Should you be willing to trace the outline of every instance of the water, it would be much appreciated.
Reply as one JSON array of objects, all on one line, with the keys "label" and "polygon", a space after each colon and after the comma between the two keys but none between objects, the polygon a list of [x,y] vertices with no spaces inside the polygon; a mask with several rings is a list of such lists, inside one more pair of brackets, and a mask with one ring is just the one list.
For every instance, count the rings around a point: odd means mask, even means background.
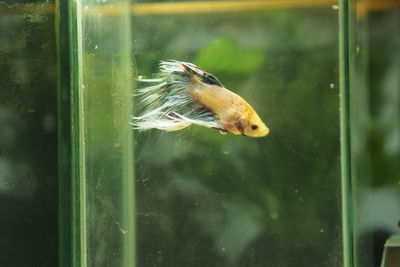
[{"label": "water", "polygon": [[[159,60],[175,59],[195,63],[218,77],[224,86],[244,97],[256,110],[271,131],[267,138],[255,139],[241,136],[221,135],[218,131],[195,126],[176,132],[167,133],[155,130],[135,134],[135,155],[137,238],[137,266],[342,266],[342,229],[340,181],[339,120],[338,58],[338,12],[330,6],[299,8],[272,8],[259,7],[255,10],[211,12],[195,13],[200,7],[189,3],[184,6],[174,3],[162,14],[139,12],[152,4],[137,5],[132,21],[133,51],[138,74],[147,77],[156,72]],[[177,15],[177,10],[187,10]]]}]

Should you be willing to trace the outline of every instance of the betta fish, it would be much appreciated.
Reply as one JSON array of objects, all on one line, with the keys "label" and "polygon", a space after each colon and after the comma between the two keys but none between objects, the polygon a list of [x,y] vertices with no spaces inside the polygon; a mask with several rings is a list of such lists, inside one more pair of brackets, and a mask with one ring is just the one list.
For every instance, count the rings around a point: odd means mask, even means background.
[{"label": "betta fish", "polygon": [[240,134],[251,137],[262,137],[268,134],[269,130],[249,103],[238,95],[224,87],[216,77],[197,66],[191,63],[176,61],[162,61],[159,65],[160,71],[159,78],[153,79],[140,79],[137,81],[148,83],[153,83],[154,85],[139,89],[136,95],[139,97],[138,104],[141,111],[140,116],[133,116],[132,124],[135,129],[144,130],[155,128],[167,131],[174,131],[182,129],[193,124],[215,129],[232,134]]}]

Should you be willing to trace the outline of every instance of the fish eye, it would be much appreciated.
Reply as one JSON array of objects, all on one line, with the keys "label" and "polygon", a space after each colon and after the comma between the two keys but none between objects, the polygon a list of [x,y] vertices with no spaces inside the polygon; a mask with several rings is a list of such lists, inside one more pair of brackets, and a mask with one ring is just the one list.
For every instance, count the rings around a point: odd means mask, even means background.
[{"label": "fish eye", "polygon": [[258,129],[258,126],[256,125],[251,125],[251,129],[254,130]]}]

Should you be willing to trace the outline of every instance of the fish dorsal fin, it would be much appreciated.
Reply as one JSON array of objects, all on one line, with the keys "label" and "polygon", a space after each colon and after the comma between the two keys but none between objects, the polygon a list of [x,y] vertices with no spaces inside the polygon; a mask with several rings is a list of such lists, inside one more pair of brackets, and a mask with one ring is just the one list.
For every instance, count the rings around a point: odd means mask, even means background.
[{"label": "fish dorsal fin", "polygon": [[194,64],[186,62],[178,61],[162,61],[160,64],[160,68],[164,74],[170,74],[175,72],[187,73],[191,75],[193,75],[197,77],[203,82],[212,85],[216,85],[222,87],[224,87],[218,79],[213,75],[207,72],[201,68]]}]

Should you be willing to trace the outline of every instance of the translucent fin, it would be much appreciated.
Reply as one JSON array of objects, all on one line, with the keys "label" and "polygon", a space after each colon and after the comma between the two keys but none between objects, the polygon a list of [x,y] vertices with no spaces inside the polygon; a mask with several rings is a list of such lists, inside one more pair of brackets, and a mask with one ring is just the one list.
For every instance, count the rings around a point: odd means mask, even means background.
[{"label": "translucent fin", "polygon": [[151,82],[149,83],[157,82],[161,82],[165,80],[165,78],[160,78],[156,79],[158,78],[150,79],[143,79],[139,78],[141,79],[137,79],[137,81],[142,82]]},{"label": "translucent fin", "polygon": [[135,129],[143,130],[154,129],[152,128],[168,131],[174,131],[182,129],[192,124],[196,124],[202,126],[210,128],[221,128],[221,124],[214,114],[197,102],[193,100],[188,91],[192,76],[205,77],[209,74],[195,65],[191,63],[175,61],[164,61],[160,63],[160,74],[161,78],[151,79],[140,79],[139,82],[150,83],[159,83],[139,89],[135,95],[138,96],[139,116],[132,116],[132,124]]}]

